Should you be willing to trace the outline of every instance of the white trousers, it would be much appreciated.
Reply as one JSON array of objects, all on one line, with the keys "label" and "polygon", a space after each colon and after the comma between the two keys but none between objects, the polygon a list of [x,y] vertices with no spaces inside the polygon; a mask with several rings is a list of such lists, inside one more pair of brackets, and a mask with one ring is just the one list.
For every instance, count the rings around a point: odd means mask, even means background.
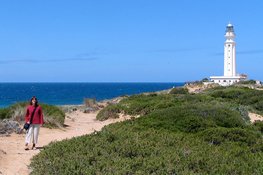
[{"label": "white trousers", "polygon": [[33,138],[33,144],[37,144],[38,140],[38,137],[40,128],[40,124],[31,124],[26,134],[25,141],[26,144],[29,144],[30,143],[32,138]]}]

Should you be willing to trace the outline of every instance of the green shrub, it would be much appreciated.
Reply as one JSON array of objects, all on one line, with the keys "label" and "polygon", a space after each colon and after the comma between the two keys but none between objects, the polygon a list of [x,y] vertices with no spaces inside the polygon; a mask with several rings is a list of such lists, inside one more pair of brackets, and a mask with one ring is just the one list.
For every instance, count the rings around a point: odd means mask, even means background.
[{"label": "green shrub", "polygon": [[245,121],[246,123],[250,123],[250,119],[248,111],[249,111],[249,108],[246,106],[240,105],[235,106],[231,107],[232,110],[237,111],[238,111],[240,115],[244,122]]},{"label": "green shrub", "polygon": [[200,81],[205,82],[209,82],[209,79],[208,78],[204,78]]},{"label": "green shrub", "polygon": [[155,96],[149,95],[135,95],[123,100],[118,104],[123,107],[122,108],[125,114],[132,115],[146,115],[152,112],[157,110],[174,106],[176,106],[179,102],[177,99],[169,95],[159,95]]},{"label": "green shrub", "polygon": [[191,133],[195,133],[206,129],[210,127],[215,126],[214,123],[210,122],[210,121],[203,118],[199,118],[194,116],[188,116],[183,119],[184,120],[179,120],[177,124],[179,129],[184,132]]},{"label": "green shrub", "polygon": [[[55,106],[44,104],[40,104],[42,108],[44,117],[44,127],[62,127],[64,124],[65,117],[65,113],[57,107]],[[20,102],[5,108],[1,109],[0,112],[1,119],[8,118],[19,122],[22,123],[24,122],[24,118],[26,113],[26,108],[28,104],[28,102]]]},{"label": "green shrub", "polygon": [[204,130],[211,127],[224,127],[228,128],[239,127],[243,127],[246,125],[244,119],[243,121],[238,112],[227,108],[228,107],[223,107],[212,105],[207,104],[203,105],[199,104],[192,105],[186,104],[180,106],[158,110],[150,114],[145,117],[138,119],[138,122],[142,124],[143,126],[158,129],[163,129],[171,131],[196,132]]},{"label": "green shrub", "polygon": [[45,120],[44,126],[47,127],[51,127],[49,128],[56,127],[62,127],[64,126],[65,114],[61,109],[56,106],[45,104],[39,104],[42,106],[44,117],[44,122]]},{"label": "green shrub", "polygon": [[210,95],[215,98],[219,98],[224,100],[226,101],[230,101],[237,104],[244,105],[250,108],[256,112],[263,114],[263,91],[256,90],[243,87],[229,87],[227,88],[215,89],[208,91],[207,92],[208,95]]},{"label": "green shrub", "polygon": [[164,110],[159,110],[148,115],[149,116],[142,117],[138,119],[139,124],[145,127],[146,128],[152,128],[160,130],[167,130],[171,132],[176,132],[180,131],[185,132],[196,132],[205,129],[205,128],[210,126],[214,126],[214,123],[211,122],[206,120],[203,120],[191,114],[187,113],[183,107],[172,107],[174,108],[162,109]]},{"label": "green shrub", "polygon": [[252,105],[256,110],[261,112],[262,114],[263,110],[263,99],[260,99],[260,101],[256,101],[258,102]]},{"label": "green shrub", "polygon": [[173,94],[188,94],[189,93],[187,88],[174,88],[168,93]]},{"label": "green shrub", "polygon": [[6,108],[0,108],[0,119],[2,119],[9,118],[7,117],[8,111],[8,109]]},{"label": "green shrub", "polygon": [[255,132],[256,131],[247,130],[239,128],[233,128],[229,129],[225,128],[211,128],[202,132],[201,134],[203,137],[205,141],[207,141],[212,144],[217,145],[227,141],[234,142],[244,143],[250,146],[257,143],[257,139],[258,141],[260,139],[260,135]]},{"label": "green shrub", "polygon": [[263,135],[263,121],[256,120],[258,121],[255,121],[253,125],[258,129],[256,130],[259,130]]},{"label": "green shrub", "polygon": [[108,119],[111,118],[118,118],[119,116],[119,112],[120,114],[122,110],[121,109],[120,105],[114,104],[110,104],[112,105],[109,105],[101,110],[97,115],[97,117],[96,115],[97,120],[103,121]]},{"label": "green shrub", "polygon": [[225,90],[219,90],[212,93],[211,96],[214,97],[218,98],[218,97],[230,99],[238,99],[240,95],[244,93],[244,91],[243,90],[235,89],[230,89]]},{"label": "green shrub", "polygon": [[6,116],[6,117],[19,122],[22,123],[24,123],[24,119],[26,111],[26,106],[29,104],[26,102],[19,102],[17,103],[16,103],[12,105],[7,108],[8,112]]},{"label": "green shrub", "polygon": [[254,84],[252,85],[256,84],[256,80],[247,80],[245,81],[241,81],[237,83],[239,84]]}]

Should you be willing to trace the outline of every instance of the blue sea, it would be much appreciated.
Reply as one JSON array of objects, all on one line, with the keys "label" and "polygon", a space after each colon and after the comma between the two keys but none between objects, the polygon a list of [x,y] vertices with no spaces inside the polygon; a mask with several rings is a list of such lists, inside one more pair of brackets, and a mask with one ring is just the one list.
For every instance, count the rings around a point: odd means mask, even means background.
[{"label": "blue sea", "polygon": [[137,94],[145,92],[151,92],[163,90],[184,85],[184,83],[0,83],[0,108],[6,107],[13,104],[17,102],[25,101],[29,101],[32,96],[36,96],[40,103],[44,103],[54,105],[72,105],[83,104],[84,98],[94,98],[98,101],[109,99],[124,95],[130,95]]}]

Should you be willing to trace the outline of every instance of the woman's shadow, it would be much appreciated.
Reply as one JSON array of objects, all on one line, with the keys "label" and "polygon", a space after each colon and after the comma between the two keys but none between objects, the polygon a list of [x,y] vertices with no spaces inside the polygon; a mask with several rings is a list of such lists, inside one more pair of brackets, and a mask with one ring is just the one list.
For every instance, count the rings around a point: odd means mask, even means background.
[{"label": "woman's shadow", "polygon": [[44,146],[39,146],[35,147],[37,150],[41,150],[44,149]]}]

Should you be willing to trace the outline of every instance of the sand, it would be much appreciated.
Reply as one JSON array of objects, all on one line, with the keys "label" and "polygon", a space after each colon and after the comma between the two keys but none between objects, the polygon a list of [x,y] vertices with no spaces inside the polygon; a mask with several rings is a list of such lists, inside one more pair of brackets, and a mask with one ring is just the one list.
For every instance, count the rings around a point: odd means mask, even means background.
[{"label": "sand", "polygon": [[254,122],[258,120],[261,121],[263,121],[263,116],[262,116],[258,114],[249,112],[250,121],[253,123]]},{"label": "sand", "polygon": [[39,143],[37,144],[38,150],[30,150],[28,151],[24,150],[24,142],[25,134],[13,134],[8,137],[0,137],[0,174],[9,175],[26,175],[30,173],[29,165],[30,163],[30,159],[41,151],[43,147],[53,141],[58,141],[66,139],[92,133],[92,132],[101,130],[104,126],[113,123],[117,122],[122,121],[130,117],[123,116],[118,119],[111,119],[104,121],[100,121],[96,120],[97,112],[88,114],[78,111],[66,114],[65,125],[66,123],[67,127],[63,129],[51,129],[40,127]]}]

